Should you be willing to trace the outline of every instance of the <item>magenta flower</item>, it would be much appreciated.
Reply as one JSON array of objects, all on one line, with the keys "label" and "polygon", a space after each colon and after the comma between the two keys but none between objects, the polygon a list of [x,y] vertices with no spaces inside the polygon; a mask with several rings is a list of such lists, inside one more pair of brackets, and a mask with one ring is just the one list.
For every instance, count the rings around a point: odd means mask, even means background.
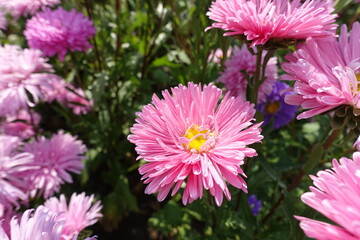
[{"label": "magenta flower", "polygon": [[52,212],[48,209],[42,206],[40,206],[34,211],[31,209],[24,212],[20,220],[20,221],[14,217],[10,223],[10,233],[9,237],[0,225],[0,239],[5,240],[59,240],[61,231],[63,226],[63,223],[56,220],[56,219],[60,213]]},{"label": "magenta flower", "polygon": [[79,174],[84,166],[82,162],[84,158],[83,154],[86,152],[86,148],[82,142],[69,134],[66,134],[61,131],[54,135],[49,140],[43,137],[34,142],[29,143],[24,146],[24,151],[34,154],[34,163],[41,168],[33,171],[31,175],[31,180],[33,184],[33,188],[31,191],[31,195],[35,195],[36,191],[39,190],[39,195],[42,194],[46,198],[52,196],[54,192],[58,192],[62,183],[67,182],[72,183],[72,178],[69,172],[71,172]]},{"label": "magenta flower", "polygon": [[309,39],[306,44],[302,45],[299,50],[292,54],[287,56],[288,62],[283,63],[282,67],[288,74],[282,78],[286,80],[296,80],[294,87],[294,91],[297,95],[287,95],[285,100],[288,104],[299,105],[304,109],[310,109],[300,114],[297,119],[308,118],[333,109],[341,105],[349,105],[354,107],[356,113],[360,107],[359,81],[360,77],[360,25],[357,21],[353,26],[352,30],[348,36],[346,24],[342,26],[340,37],[338,41],[334,38],[319,40]]},{"label": "magenta flower", "polygon": [[19,207],[19,201],[26,201],[28,197],[25,191],[29,187],[29,183],[27,180],[28,175],[27,173],[31,168],[30,166],[33,161],[33,155],[25,152],[20,153],[15,150],[19,147],[20,142],[19,138],[10,136],[0,135],[0,205],[2,205],[6,208],[12,205]]},{"label": "magenta flower", "polygon": [[212,20],[216,22],[206,29],[218,28],[227,31],[224,36],[235,35],[243,35],[249,41],[251,41],[251,46],[267,43],[269,40],[274,39],[280,41],[285,39],[292,40],[306,39],[308,37],[313,37],[334,36],[336,28],[335,21],[336,14],[332,14],[333,9],[326,1],[318,0],[306,0],[303,4],[301,0],[286,1],[288,0],[215,0],[206,15]]},{"label": "magenta flower", "polygon": [[22,139],[27,139],[33,137],[35,134],[35,127],[39,124],[40,120],[40,115],[34,112],[30,112],[26,110],[22,109],[21,108],[16,115],[6,117],[5,121],[1,124],[1,127],[6,135],[14,136],[18,136]]},{"label": "magenta flower", "polygon": [[[244,44],[241,49],[235,47],[231,58],[225,61],[225,69],[221,74],[217,81],[224,83],[226,90],[229,91],[232,96],[240,96],[244,101],[246,98],[247,80],[245,76],[241,71],[245,71],[249,77],[253,77],[256,69],[256,56],[252,55]],[[277,61],[276,57],[272,57],[268,62],[265,74],[266,79],[259,89],[258,96],[258,102],[264,101],[267,95],[268,95],[272,92],[272,88],[277,78]],[[263,57],[265,56],[266,52],[265,50]]]},{"label": "magenta flower", "polygon": [[46,59],[42,58],[40,51],[31,49],[21,49],[17,46],[11,45],[6,45],[0,48],[0,116],[11,115],[15,115],[18,110],[33,107],[44,95],[42,88],[50,88],[48,81],[57,80],[59,77],[51,73],[53,70],[51,66],[46,63]]},{"label": "magenta flower", "polygon": [[0,6],[4,8],[16,19],[17,19],[21,16],[25,16],[32,15],[40,9],[41,9],[47,6],[51,7],[56,5],[60,3],[60,0],[0,0]]},{"label": "magenta flower", "polygon": [[71,198],[68,206],[64,194],[60,195],[60,198],[53,197],[47,200],[43,205],[52,211],[62,212],[63,214],[59,216],[59,220],[64,218],[64,227],[61,233],[61,240],[71,240],[84,229],[89,226],[95,224],[102,215],[100,212],[102,206],[100,201],[98,201],[93,205],[94,195],[88,196],[90,197],[85,196],[85,193],[78,194],[74,193]]},{"label": "magenta flower", "polygon": [[182,198],[183,204],[190,203],[203,196],[203,188],[209,191],[214,197],[217,205],[221,205],[223,198],[223,193],[230,200],[231,196],[225,181],[246,192],[246,184],[241,176],[246,176],[240,167],[244,162],[244,157],[252,157],[257,155],[256,151],[246,145],[258,142],[263,138],[260,134],[260,124],[253,124],[255,111],[254,105],[244,101],[238,97],[231,97],[227,93],[222,101],[218,104],[222,91],[213,85],[196,85],[188,82],[188,86],[179,86],[171,89],[172,95],[166,90],[162,92],[164,99],[159,99],[154,93],[151,105],[146,105],[138,115],[137,122],[131,129],[131,134],[127,139],[136,145],[135,149],[139,155],[138,159],[144,159],[147,163],[139,167],[139,173],[143,175],[144,183],[148,184],[144,192],[148,194],[158,192],[157,200],[163,201],[173,187],[172,196],[186,183]]},{"label": "magenta flower", "polygon": [[57,54],[60,60],[63,61],[65,56],[69,50],[72,51],[87,51],[91,46],[87,39],[94,37],[96,30],[92,22],[81,13],[77,12],[73,9],[69,12],[60,7],[55,10],[47,9],[42,12],[37,13],[34,17],[27,21],[24,33],[30,47],[36,49],[40,49],[45,56],[53,56]]},{"label": "magenta flower", "polygon": [[360,239],[359,225],[360,221],[359,215],[360,209],[360,191],[359,187],[360,157],[360,152],[353,153],[353,160],[343,157],[340,159],[339,164],[334,158],[333,163],[333,168],[328,170],[318,172],[316,176],[310,176],[314,182],[314,187],[310,187],[311,192],[304,193],[301,197],[302,201],[328,218],[337,225],[322,222],[302,217],[296,217],[300,221],[300,226],[308,237],[314,238],[320,240],[339,239],[353,240]]}]

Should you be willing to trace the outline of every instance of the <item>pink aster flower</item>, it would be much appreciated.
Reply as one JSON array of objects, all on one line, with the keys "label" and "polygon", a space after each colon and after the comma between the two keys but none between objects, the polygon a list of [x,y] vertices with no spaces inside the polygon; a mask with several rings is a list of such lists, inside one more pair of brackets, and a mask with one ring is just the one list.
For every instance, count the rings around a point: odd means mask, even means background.
[{"label": "pink aster flower", "polygon": [[283,63],[282,67],[288,74],[284,75],[283,79],[288,80],[296,80],[293,91],[297,94],[286,96],[285,100],[288,104],[299,105],[304,109],[310,109],[300,114],[297,119],[308,118],[333,109],[341,105],[348,105],[353,107],[355,115],[359,115],[355,112],[359,111],[360,105],[359,82],[360,84],[360,25],[357,21],[353,26],[352,30],[348,36],[346,24],[342,26],[340,37],[338,41],[334,38],[330,38],[321,40],[309,39],[306,44],[302,45],[299,50],[292,54],[287,56],[288,62]]},{"label": "pink aster flower", "polygon": [[353,160],[343,157],[340,159],[339,164],[334,158],[333,163],[333,168],[328,170],[318,172],[316,176],[310,176],[314,182],[314,187],[310,187],[311,192],[304,193],[301,197],[302,201],[328,218],[336,224],[336,225],[323,222],[302,217],[296,217],[300,221],[300,226],[308,237],[314,238],[320,240],[346,240],[355,240],[360,239],[360,233],[359,229],[360,219],[360,191],[359,187],[360,175],[360,152],[353,153]]},{"label": "pink aster flower", "polygon": [[21,16],[25,16],[32,15],[38,11],[38,10],[43,8],[47,6],[51,7],[56,5],[60,3],[60,0],[0,0],[0,6],[4,8],[16,19],[17,19]]},{"label": "pink aster flower", "polygon": [[25,179],[27,179],[27,172],[30,168],[29,166],[33,161],[33,155],[25,152],[20,153],[15,150],[19,147],[20,142],[19,138],[10,136],[0,135],[0,205],[6,208],[12,205],[19,207],[19,202],[27,200],[28,196],[25,192],[29,185],[29,182]]},{"label": "pink aster flower", "polygon": [[17,46],[11,45],[6,45],[3,47],[0,46],[0,116],[11,115],[15,115],[19,109],[25,109],[29,107],[33,107],[43,96],[42,88],[46,86],[50,87],[48,82],[59,77],[51,73],[53,70],[51,66],[46,63],[46,59],[42,58],[40,51],[31,49],[21,49]]},{"label": "pink aster flower", "polygon": [[64,227],[61,233],[61,240],[71,240],[85,228],[96,223],[98,218],[102,217],[100,211],[102,207],[100,200],[93,205],[94,195],[89,196],[85,196],[85,193],[78,194],[74,193],[71,198],[68,206],[64,194],[60,195],[60,198],[53,197],[47,200],[43,205],[53,211],[62,212],[63,214],[58,219],[64,219],[65,222]]},{"label": "pink aster flower", "polygon": [[252,157],[257,155],[256,151],[247,145],[258,142],[263,138],[260,134],[260,124],[253,124],[255,111],[254,105],[244,101],[239,97],[232,97],[228,94],[219,102],[222,91],[213,85],[196,85],[188,82],[188,86],[179,86],[171,89],[172,95],[166,90],[162,92],[164,99],[159,99],[154,93],[152,103],[144,107],[138,115],[137,122],[131,129],[131,134],[127,139],[136,145],[135,149],[139,155],[138,159],[144,159],[147,163],[139,167],[139,173],[143,175],[144,183],[148,184],[145,190],[147,194],[158,192],[158,200],[163,201],[173,187],[171,195],[175,194],[184,183],[186,185],[184,190],[182,199],[184,204],[190,203],[203,196],[203,189],[209,190],[214,197],[217,205],[221,205],[223,198],[223,193],[229,201],[231,197],[226,182],[246,192],[246,184],[242,177],[244,173],[240,167],[244,162],[244,157]]},{"label": "pink aster flower", "polygon": [[248,41],[251,41],[251,46],[263,44],[272,39],[282,40],[285,39],[293,40],[304,39],[311,37],[334,36],[336,28],[335,21],[336,14],[332,14],[333,9],[326,1],[318,0],[307,0],[303,2],[300,0],[286,1],[288,0],[215,0],[206,15],[212,20],[216,22],[206,29],[217,28],[227,31],[224,36],[235,35],[244,35]]},{"label": "pink aster flower", "polygon": [[50,102],[55,100],[64,105],[72,109],[74,114],[80,115],[81,114],[85,114],[92,109],[93,104],[92,101],[87,99],[84,91],[80,88],[75,88],[70,84],[61,79],[61,80],[51,82],[51,89],[47,89],[46,94],[45,101]]},{"label": "pink aster flower", "polygon": [[91,46],[87,39],[94,37],[96,30],[92,22],[81,13],[77,12],[73,9],[69,12],[60,7],[56,10],[46,9],[42,12],[37,13],[34,17],[27,21],[24,33],[30,47],[36,49],[40,49],[45,56],[53,56],[57,54],[61,62],[63,60],[69,49],[71,51],[87,51]]},{"label": "pink aster flower", "polygon": [[67,182],[72,183],[72,178],[69,172],[71,172],[79,174],[84,167],[82,162],[84,158],[83,154],[85,153],[86,149],[82,142],[69,134],[66,134],[61,131],[54,135],[49,140],[43,137],[33,142],[29,143],[24,146],[24,151],[34,154],[34,164],[40,167],[38,170],[34,170],[30,178],[33,184],[33,188],[31,191],[31,195],[35,195],[36,190],[40,190],[38,194],[43,194],[45,198],[52,196],[54,192],[58,192],[62,183]]},{"label": "pink aster flower", "polygon": [[0,9],[0,29],[2,30],[6,29],[7,25],[7,21],[5,16],[5,12]]},{"label": "pink aster flower", "polygon": [[[230,93],[233,96],[240,96],[243,100],[247,100],[246,99],[247,80],[244,75],[241,71],[245,71],[249,77],[253,77],[256,69],[256,56],[252,55],[244,44],[241,49],[235,47],[231,58],[225,61],[225,69],[221,74],[217,81],[224,83],[225,87]],[[258,96],[258,102],[264,101],[267,95],[268,95],[272,92],[272,88],[277,78],[277,61],[276,57],[272,57],[268,62],[265,74],[266,79],[259,89]],[[263,56],[265,56],[266,52],[265,50]]]},{"label": "pink aster flower", "polygon": [[18,136],[22,139],[27,139],[33,137],[35,134],[35,128],[39,123],[41,118],[39,114],[22,109],[18,111],[16,115],[11,116],[7,116],[5,120],[1,125],[1,127],[6,135],[14,136]]},{"label": "pink aster flower", "polygon": [[223,58],[228,58],[230,57],[233,50],[232,47],[229,47],[225,56],[221,48],[219,48],[214,51],[214,50],[211,51],[209,56],[208,57],[208,62],[213,62],[219,64]]},{"label": "pink aster flower", "polygon": [[56,219],[60,213],[52,212],[48,209],[40,205],[35,211],[31,209],[24,212],[20,220],[14,217],[10,223],[10,235],[7,235],[1,225],[0,228],[0,239],[5,240],[59,240],[61,231],[63,227],[63,223],[56,220]]}]

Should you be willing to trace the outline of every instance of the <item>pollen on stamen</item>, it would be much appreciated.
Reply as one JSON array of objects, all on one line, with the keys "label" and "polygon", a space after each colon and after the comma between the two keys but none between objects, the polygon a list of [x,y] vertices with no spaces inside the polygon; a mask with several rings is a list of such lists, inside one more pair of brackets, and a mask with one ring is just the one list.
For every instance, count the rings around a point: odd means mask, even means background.
[{"label": "pollen on stamen", "polygon": [[186,145],[187,145],[187,149],[190,150],[194,149],[195,150],[198,152],[200,152],[201,147],[203,146],[208,139],[210,137],[214,134],[209,131],[211,130],[200,130],[199,126],[195,125],[193,125],[184,135],[189,141]]}]

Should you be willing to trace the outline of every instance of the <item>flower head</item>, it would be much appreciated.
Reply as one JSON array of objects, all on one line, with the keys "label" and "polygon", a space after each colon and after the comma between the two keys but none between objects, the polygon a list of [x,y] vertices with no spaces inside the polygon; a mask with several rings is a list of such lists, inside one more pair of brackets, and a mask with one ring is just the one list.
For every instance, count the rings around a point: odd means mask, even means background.
[{"label": "flower head", "polygon": [[48,209],[40,205],[35,211],[31,209],[25,211],[21,218],[19,222],[14,216],[10,223],[10,236],[7,235],[0,225],[0,238],[4,240],[59,240],[61,231],[63,226],[63,223],[56,220],[57,216],[61,213],[56,212],[52,212]]},{"label": "flower head", "polygon": [[190,203],[203,196],[203,188],[209,191],[214,197],[217,205],[221,205],[224,193],[228,200],[231,196],[225,181],[246,192],[246,184],[241,176],[246,176],[240,167],[243,163],[245,157],[252,157],[257,155],[255,150],[246,146],[261,140],[259,124],[253,124],[255,110],[253,105],[248,102],[244,102],[240,97],[232,97],[227,93],[223,100],[218,104],[222,91],[211,84],[202,86],[189,83],[187,86],[180,85],[171,89],[172,95],[167,91],[162,92],[164,99],[160,99],[154,94],[152,103],[144,107],[138,115],[137,122],[131,129],[131,134],[127,139],[136,145],[135,149],[139,155],[138,159],[144,159],[147,163],[138,168],[140,173],[145,176],[141,177],[147,185],[145,193],[149,194],[158,192],[158,201],[163,201],[173,187],[172,196],[185,184],[185,188],[182,199],[184,204]]},{"label": "flower head", "polygon": [[47,200],[43,205],[53,211],[62,212],[63,214],[58,219],[64,219],[65,223],[61,235],[61,240],[71,240],[85,228],[96,223],[98,218],[102,217],[100,211],[102,207],[101,202],[97,201],[94,205],[92,203],[94,199],[94,195],[89,196],[85,196],[85,193],[78,194],[74,193],[71,198],[68,206],[64,194],[60,195],[60,198],[53,197]]},{"label": "flower head", "polygon": [[[225,69],[221,74],[217,81],[224,83],[225,87],[230,93],[233,96],[240,96],[243,100],[247,100],[246,99],[247,80],[245,76],[242,72],[243,71],[250,77],[254,76],[256,69],[256,56],[252,55],[244,44],[241,49],[235,47],[231,58],[225,61]],[[274,56],[268,62],[265,74],[266,79],[259,89],[258,96],[258,101],[264,101],[266,95],[270,94],[272,90],[272,87],[277,78],[277,60]]]},{"label": "flower head", "polygon": [[353,160],[343,157],[339,161],[333,160],[333,168],[328,170],[318,172],[316,176],[310,176],[314,182],[314,187],[310,187],[310,192],[304,193],[301,197],[302,201],[328,218],[333,221],[336,225],[323,222],[302,217],[296,217],[300,221],[300,226],[308,237],[314,238],[319,240],[338,239],[355,240],[360,238],[359,226],[360,220],[359,216],[360,208],[360,191],[359,187],[360,175],[360,152],[353,153]]},{"label": "flower head", "polygon": [[22,109],[18,111],[16,115],[11,115],[6,117],[5,121],[1,124],[1,127],[6,135],[15,136],[17,136],[23,139],[27,139],[33,137],[35,134],[35,127],[39,124],[40,120],[40,115],[34,112],[27,111],[27,110]]},{"label": "flower head", "polygon": [[354,114],[357,115],[360,110],[360,96],[359,92],[360,86],[360,48],[358,47],[360,43],[360,24],[356,22],[349,36],[348,35],[346,25],[342,25],[340,37],[338,41],[334,38],[320,40],[310,39],[299,50],[292,54],[287,56],[288,62],[283,63],[282,67],[288,74],[282,78],[286,80],[296,80],[294,87],[294,91],[297,95],[286,95],[285,100],[288,104],[297,105],[301,105],[302,108],[307,110],[299,115],[297,119],[308,118],[336,108],[342,105],[347,105],[354,108]]},{"label": "flower head", "polygon": [[33,155],[25,152],[20,153],[15,150],[19,147],[20,142],[20,138],[4,135],[0,135],[0,205],[7,207],[13,205],[19,207],[19,201],[26,201],[28,197],[25,191],[29,187],[29,183],[27,180],[28,176],[27,171],[32,168],[28,166],[33,163]]},{"label": "flower head", "polygon": [[51,102],[55,100],[60,103],[72,109],[74,114],[80,115],[81,114],[85,114],[92,109],[92,104],[93,106],[92,100],[88,100],[85,95],[85,92],[80,88],[76,88],[62,79],[58,81],[50,81],[51,88],[46,88],[44,89],[46,93],[44,99],[47,102]]},{"label": "flower head", "polygon": [[24,146],[24,151],[34,154],[34,163],[40,167],[38,170],[34,170],[31,175],[31,180],[34,186],[31,193],[33,196],[38,189],[40,194],[43,194],[45,198],[50,197],[54,192],[58,192],[62,183],[67,182],[72,182],[72,176],[67,172],[79,173],[84,168],[82,161],[84,158],[83,154],[85,153],[86,149],[82,142],[69,134],[66,134],[61,131],[54,135],[49,140],[43,137],[33,142],[29,143]]},{"label": "flower head", "polygon": [[60,3],[60,0],[0,0],[0,6],[4,8],[16,19],[17,19],[21,16],[25,16],[32,15],[40,9],[41,9],[48,6],[51,7],[56,5]]},{"label": "flower head", "polygon": [[6,45],[0,48],[0,116],[11,115],[15,115],[19,109],[25,109],[33,106],[42,98],[44,94],[42,90],[45,87],[50,87],[48,81],[57,80],[59,77],[51,73],[53,70],[51,66],[46,63],[46,59],[42,58],[40,51],[31,49],[21,49],[17,46],[11,45]]},{"label": "flower head", "polygon": [[235,35],[240,35],[248,41],[250,41],[252,46],[266,43],[273,39],[278,42],[285,40],[299,40],[311,37],[334,36],[336,28],[335,21],[336,14],[332,14],[333,9],[326,1],[318,0],[308,0],[304,1],[298,0],[289,1],[281,0],[215,0],[206,15],[212,20],[216,22],[206,29],[217,28],[227,31],[224,36]]},{"label": "flower head", "polygon": [[73,9],[69,12],[60,7],[55,10],[47,9],[42,12],[37,13],[34,17],[27,21],[24,33],[30,47],[36,49],[40,49],[45,56],[53,56],[57,54],[60,60],[63,61],[65,56],[69,50],[72,51],[87,51],[91,46],[87,39],[94,37],[96,30],[92,22],[81,13],[77,12]]},{"label": "flower head", "polygon": [[283,93],[284,90],[289,88],[288,84],[278,81],[273,85],[273,87],[271,94],[266,95],[266,99],[258,104],[257,107],[258,110],[261,111],[264,117],[264,124],[269,123],[272,119],[274,122],[274,129],[279,128],[289,123],[294,118],[296,113],[298,109],[298,106],[290,105],[284,102],[285,95],[294,94],[293,92],[289,91]]}]

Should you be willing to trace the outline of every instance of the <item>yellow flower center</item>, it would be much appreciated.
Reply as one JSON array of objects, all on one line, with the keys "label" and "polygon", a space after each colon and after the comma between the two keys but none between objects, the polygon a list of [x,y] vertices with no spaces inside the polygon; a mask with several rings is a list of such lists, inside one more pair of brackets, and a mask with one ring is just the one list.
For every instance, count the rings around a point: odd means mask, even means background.
[{"label": "yellow flower center", "polygon": [[201,148],[207,140],[209,136],[213,136],[213,134],[209,132],[211,131],[209,130],[205,130],[199,131],[199,127],[196,125],[194,125],[186,132],[185,137],[190,141],[188,144],[188,149],[195,149],[199,153]]},{"label": "yellow flower center", "polygon": [[265,106],[265,109],[268,114],[273,114],[275,113],[279,110],[280,106],[281,105],[279,101],[275,101],[275,102],[270,103]]}]

